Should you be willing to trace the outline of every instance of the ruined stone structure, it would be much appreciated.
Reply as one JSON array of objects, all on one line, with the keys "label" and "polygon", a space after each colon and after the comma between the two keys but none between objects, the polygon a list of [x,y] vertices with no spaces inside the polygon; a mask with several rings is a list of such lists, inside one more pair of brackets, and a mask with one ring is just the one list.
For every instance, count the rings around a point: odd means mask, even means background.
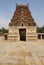
[{"label": "ruined stone structure", "polygon": [[27,5],[16,5],[16,9],[10,23],[9,24],[9,30],[8,39],[10,40],[21,41],[19,40],[23,41],[36,40],[37,40],[37,28],[36,23],[35,23],[33,18],[29,9],[29,6]]}]

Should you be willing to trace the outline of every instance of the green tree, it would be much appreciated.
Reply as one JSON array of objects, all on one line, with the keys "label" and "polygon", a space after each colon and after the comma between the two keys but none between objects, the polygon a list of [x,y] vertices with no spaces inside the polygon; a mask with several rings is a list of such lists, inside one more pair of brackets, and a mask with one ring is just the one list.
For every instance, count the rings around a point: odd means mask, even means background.
[{"label": "green tree", "polygon": [[44,33],[44,26],[40,27],[37,27],[37,32],[40,33]]},{"label": "green tree", "polygon": [[44,33],[44,25],[42,28],[42,32]]},{"label": "green tree", "polygon": [[5,29],[4,26],[1,30],[3,34],[6,33],[8,33],[8,29]]}]

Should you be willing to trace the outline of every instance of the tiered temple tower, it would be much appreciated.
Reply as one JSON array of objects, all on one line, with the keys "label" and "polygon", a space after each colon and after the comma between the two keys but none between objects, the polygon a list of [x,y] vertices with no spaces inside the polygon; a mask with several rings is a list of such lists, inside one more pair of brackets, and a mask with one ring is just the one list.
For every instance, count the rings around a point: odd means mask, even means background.
[{"label": "tiered temple tower", "polygon": [[36,40],[37,38],[37,28],[36,23],[35,23],[33,18],[29,9],[29,6],[27,5],[16,5],[16,9],[10,23],[9,24],[9,30],[8,39],[10,40],[21,41],[19,40],[23,41]]}]

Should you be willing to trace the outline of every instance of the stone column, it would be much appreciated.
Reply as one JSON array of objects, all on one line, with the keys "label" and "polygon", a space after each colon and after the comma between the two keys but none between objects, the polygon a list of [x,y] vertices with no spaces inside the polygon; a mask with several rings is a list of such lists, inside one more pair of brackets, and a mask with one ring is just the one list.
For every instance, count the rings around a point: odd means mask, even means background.
[{"label": "stone column", "polygon": [[42,32],[41,34],[41,41],[42,39]]}]

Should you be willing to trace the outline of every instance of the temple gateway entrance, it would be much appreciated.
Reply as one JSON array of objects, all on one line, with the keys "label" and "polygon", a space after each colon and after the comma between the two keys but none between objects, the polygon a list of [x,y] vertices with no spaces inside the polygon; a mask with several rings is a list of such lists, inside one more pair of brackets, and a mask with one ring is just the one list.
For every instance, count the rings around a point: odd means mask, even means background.
[{"label": "temple gateway entrance", "polygon": [[37,40],[37,26],[33,18],[29,9],[28,5],[18,5],[17,4],[16,9],[10,23],[9,24],[9,29],[8,36],[8,40],[22,41],[28,41],[33,40]]},{"label": "temple gateway entrance", "polygon": [[19,29],[19,31],[20,41],[26,41],[26,29]]}]

